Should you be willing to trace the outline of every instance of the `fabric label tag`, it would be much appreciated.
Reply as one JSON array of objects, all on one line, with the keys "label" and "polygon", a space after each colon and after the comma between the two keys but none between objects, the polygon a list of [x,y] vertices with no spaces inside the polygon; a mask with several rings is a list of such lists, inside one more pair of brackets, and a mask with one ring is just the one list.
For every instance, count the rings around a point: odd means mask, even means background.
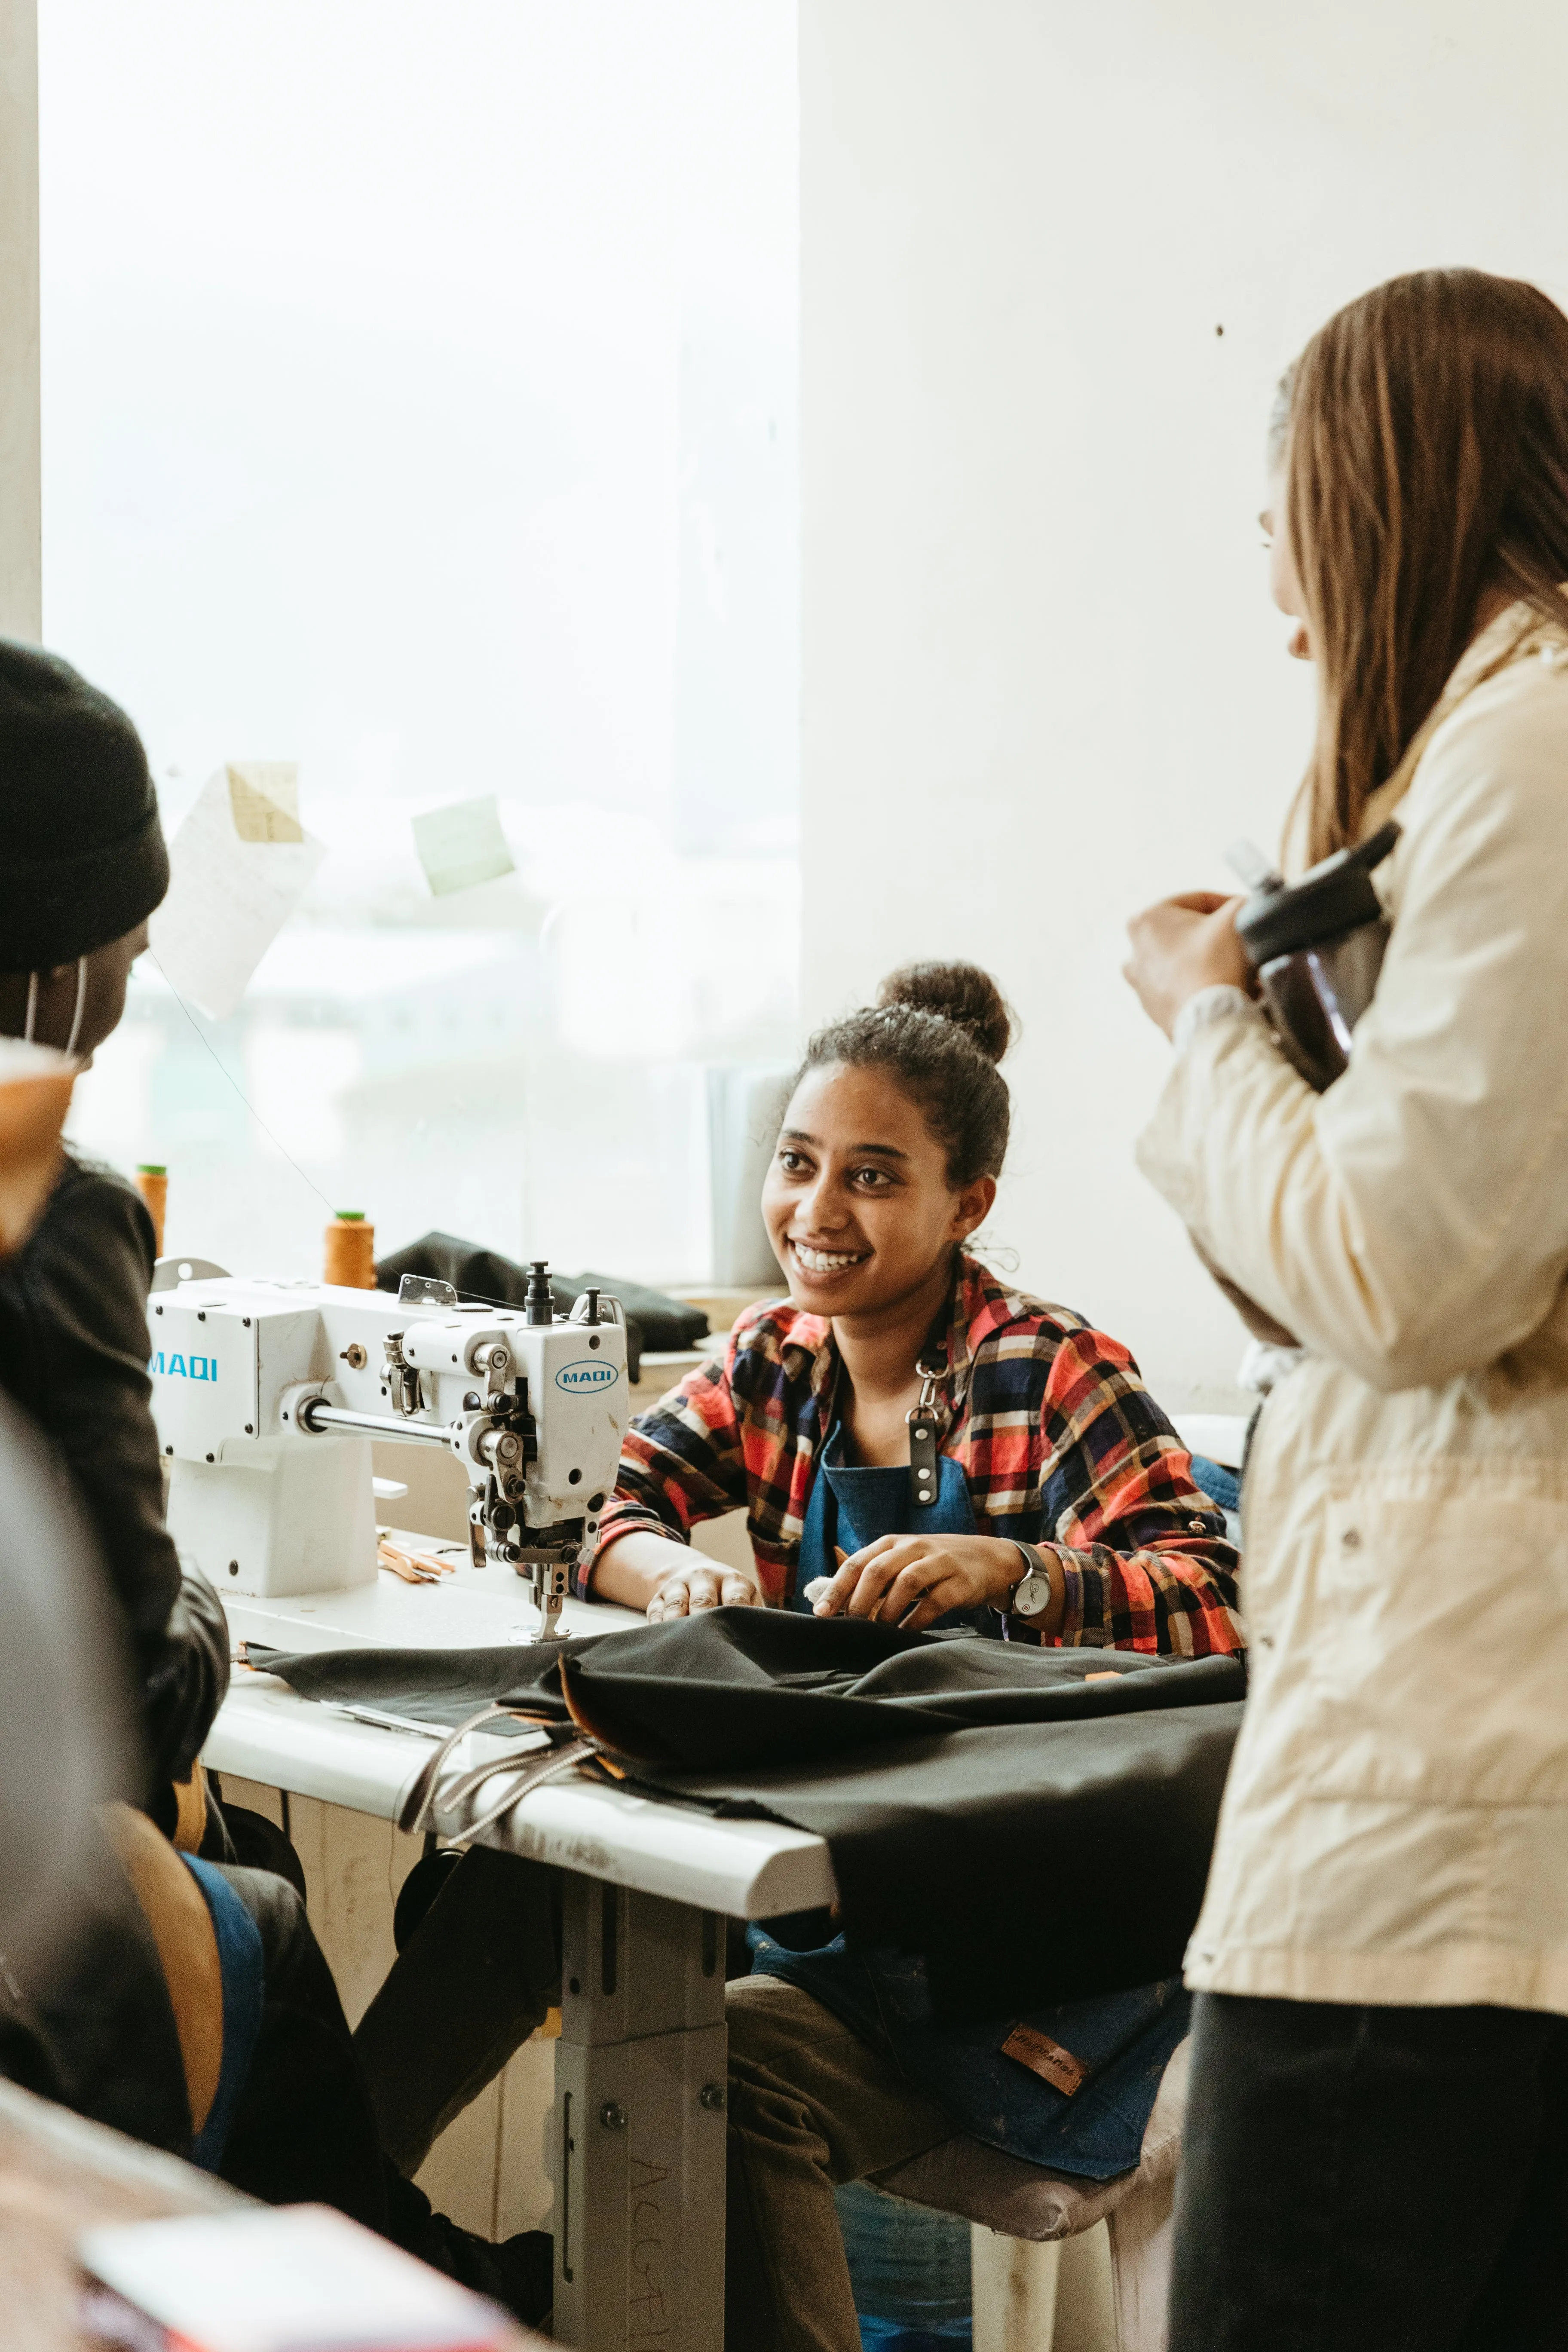
[{"label": "fabric label tag", "polygon": [[1063,2046],[1041,2031],[1022,2022],[1015,2027],[1002,2046],[1002,2052],[1071,2097],[1088,2079],[1088,2069]]}]

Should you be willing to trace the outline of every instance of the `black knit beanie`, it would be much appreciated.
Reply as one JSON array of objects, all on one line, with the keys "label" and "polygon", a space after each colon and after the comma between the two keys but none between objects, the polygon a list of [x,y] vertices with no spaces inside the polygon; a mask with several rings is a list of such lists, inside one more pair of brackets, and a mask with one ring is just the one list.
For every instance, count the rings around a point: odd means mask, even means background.
[{"label": "black knit beanie", "polygon": [[132,931],[159,906],[167,891],[170,868],[145,753],[134,726],[121,709],[62,660],[23,644],[0,638],[0,972],[31,971],[72,961]]}]

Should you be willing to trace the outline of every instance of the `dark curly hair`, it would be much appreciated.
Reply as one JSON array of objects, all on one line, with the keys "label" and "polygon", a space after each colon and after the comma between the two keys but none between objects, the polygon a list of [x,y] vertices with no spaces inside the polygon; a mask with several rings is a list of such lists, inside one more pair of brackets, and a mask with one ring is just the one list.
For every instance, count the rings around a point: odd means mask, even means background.
[{"label": "dark curly hair", "polygon": [[997,1067],[1015,1033],[1016,1020],[991,975],[971,963],[917,962],[900,968],[881,982],[876,1004],[829,1024],[812,1036],[795,1082],[814,1068],[837,1064],[886,1068],[920,1109],[946,1152],[948,1182],[956,1189],[1002,1171],[1010,1131],[1009,1090]]}]

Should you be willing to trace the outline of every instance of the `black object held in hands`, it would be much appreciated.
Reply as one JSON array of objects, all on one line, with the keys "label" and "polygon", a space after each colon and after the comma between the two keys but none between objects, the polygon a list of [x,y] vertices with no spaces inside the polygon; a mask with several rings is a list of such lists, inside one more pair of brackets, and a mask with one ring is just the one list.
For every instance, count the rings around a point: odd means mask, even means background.
[{"label": "black object held in hands", "polygon": [[1237,916],[1237,933],[1258,972],[1261,998],[1288,1058],[1317,1091],[1325,1092],[1348,1067],[1352,1031],[1372,1000],[1391,929],[1370,876],[1399,839],[1400,826],[1391,819],[1363,844],[1332,855],[1289,886],[1273,875],[1247,898]]}]

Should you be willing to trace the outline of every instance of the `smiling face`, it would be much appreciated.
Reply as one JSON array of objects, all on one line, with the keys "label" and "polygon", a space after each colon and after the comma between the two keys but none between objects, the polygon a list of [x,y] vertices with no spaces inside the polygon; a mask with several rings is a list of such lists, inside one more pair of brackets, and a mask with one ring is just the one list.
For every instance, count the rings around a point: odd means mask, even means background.
[{"label": "smiling face", "polygon": [[995,1198],[995,1179],[986,1175],[960,1189],[949,1184],[946,1149],[933,1135],[922,1112],[884,1068],[831,1064],[807,1071],[789,1104],[762,1201],[763,1217],[795,1305],[833,1318],[877,1316],[946,1282],[953,1245],[979,1227]]}]

